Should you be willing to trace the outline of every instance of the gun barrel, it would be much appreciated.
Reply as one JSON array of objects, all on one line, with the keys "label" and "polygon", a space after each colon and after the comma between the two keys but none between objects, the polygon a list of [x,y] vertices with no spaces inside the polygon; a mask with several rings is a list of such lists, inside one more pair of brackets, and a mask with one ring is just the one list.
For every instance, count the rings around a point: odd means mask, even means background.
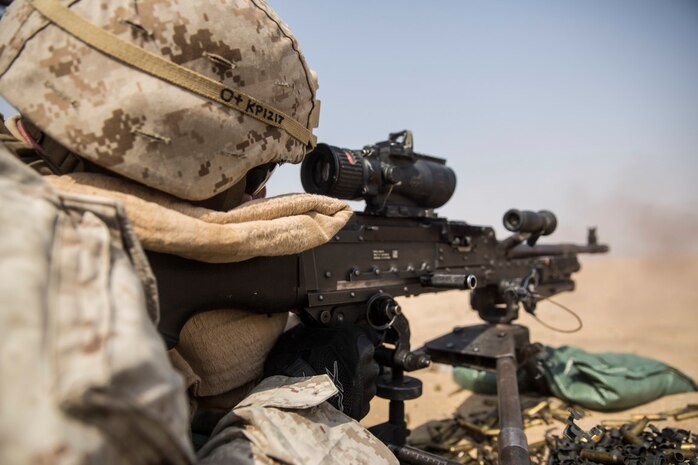
[{"label": "gun barrel", "polygon": [[552,245],[539,245],[533,246],[521,245],[511,248],[507,254],[507,258],[525,258],[547,256],[565,256],[588,253],[590,254],[607,253],[609,249],[608,245],[594,244],[588,245],[566,244],[556,244]]}]

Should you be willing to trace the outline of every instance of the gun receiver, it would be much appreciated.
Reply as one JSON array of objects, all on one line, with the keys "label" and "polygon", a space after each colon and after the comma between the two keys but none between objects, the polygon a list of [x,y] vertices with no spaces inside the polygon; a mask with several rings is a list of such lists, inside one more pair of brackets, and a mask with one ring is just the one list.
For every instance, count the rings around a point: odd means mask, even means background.
[{"label": "gun receiver", "polygon": [[439,218],[386,218],[358,212],[329,243],[297,255],[277,257],[259,257],[241,263],[223,264],[208,264],[165,254],[149,253],[151,263],[156,272],[160,288],[162,316],[159,328],[169,347],[176,345],[181,328],[194,313],[219,308],[235,308],[264,313],[285,312],[293,308],[306,321],[322,325],[355,323],[366,319],[370,300],[379,295],[397,297],[455,289],[472,290],[471,304],[484,320],[492,322],[511,322],[518,316],[518,304],[523,303],[527,311],[534,312],[537,300],[575,288],[570,275],[580,269],[576,254],[581,253],[605,253],[609,248],[604,245],[513,245],[509,240],[497,241],[493,229]]}]

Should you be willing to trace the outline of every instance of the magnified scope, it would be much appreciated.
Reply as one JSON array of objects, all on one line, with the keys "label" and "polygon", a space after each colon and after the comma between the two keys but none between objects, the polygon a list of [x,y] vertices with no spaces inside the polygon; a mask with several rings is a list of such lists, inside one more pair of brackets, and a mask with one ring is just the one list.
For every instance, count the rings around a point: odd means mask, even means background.
[{"label": "magnified scope", "polygon": [[346,149],[320,143],[305,159],[301,167],[301,181],[306,192],[350,200],[365,199],[367,212],[387,216],[433,216],[433,209],[440,207],[450,199],[456,187],[456,173],[447,165],[445,159],[415,153],[412,149],[412,135],[409,130],[391,134],[388,140],[357,150]]}]

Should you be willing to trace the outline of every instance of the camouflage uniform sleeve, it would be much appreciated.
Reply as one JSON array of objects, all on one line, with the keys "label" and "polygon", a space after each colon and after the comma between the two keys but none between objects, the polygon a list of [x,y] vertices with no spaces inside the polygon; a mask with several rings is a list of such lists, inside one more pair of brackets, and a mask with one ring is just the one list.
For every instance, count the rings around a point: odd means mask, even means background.
[{"label": "camouflage uniform sleeve", "polygon": [[190,464],[195,460],[189,439],[187,410],[181,378],[172,369],[153,323],[157,302],[148,279],[147,264],[119,205],[111,200],[58,194],[0,144],[0,354],[0,464],[54,464],[159,463]]},{"label": "camouflage uniform sleeve", "polygon": [[220,421],[213,433],[212,438],[199,452],[201,465],[230,463],[253,464],[325,465],[356,464],[397,465],[398,461],[383,444],[362,426],[333,407],[325,401],[337,393],[336,388],[327,375],[305,378],[290,378],[282,376],[273,376],[262,381],[249,396]]}]

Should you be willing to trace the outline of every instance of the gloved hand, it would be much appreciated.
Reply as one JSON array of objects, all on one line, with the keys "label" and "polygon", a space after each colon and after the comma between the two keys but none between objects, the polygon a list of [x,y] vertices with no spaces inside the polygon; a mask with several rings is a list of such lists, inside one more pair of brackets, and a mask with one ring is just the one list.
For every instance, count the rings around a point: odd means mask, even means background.
[{"label": "gloved hand", "polygon": [[294,376],[311,376],[321,374],[329,374],[339,391],[338,395],[329,400],[332,405],[354,419],[359,420],[367,414],[370,407],[369,403],[376,393],[376,381],[380,368],[373,358],[377,336],[371,328],[354,325],[344,325],[332,328],[318,328],[299,324],[281,336],[267,358],[265,365],[265,376],[279,375]]}]

